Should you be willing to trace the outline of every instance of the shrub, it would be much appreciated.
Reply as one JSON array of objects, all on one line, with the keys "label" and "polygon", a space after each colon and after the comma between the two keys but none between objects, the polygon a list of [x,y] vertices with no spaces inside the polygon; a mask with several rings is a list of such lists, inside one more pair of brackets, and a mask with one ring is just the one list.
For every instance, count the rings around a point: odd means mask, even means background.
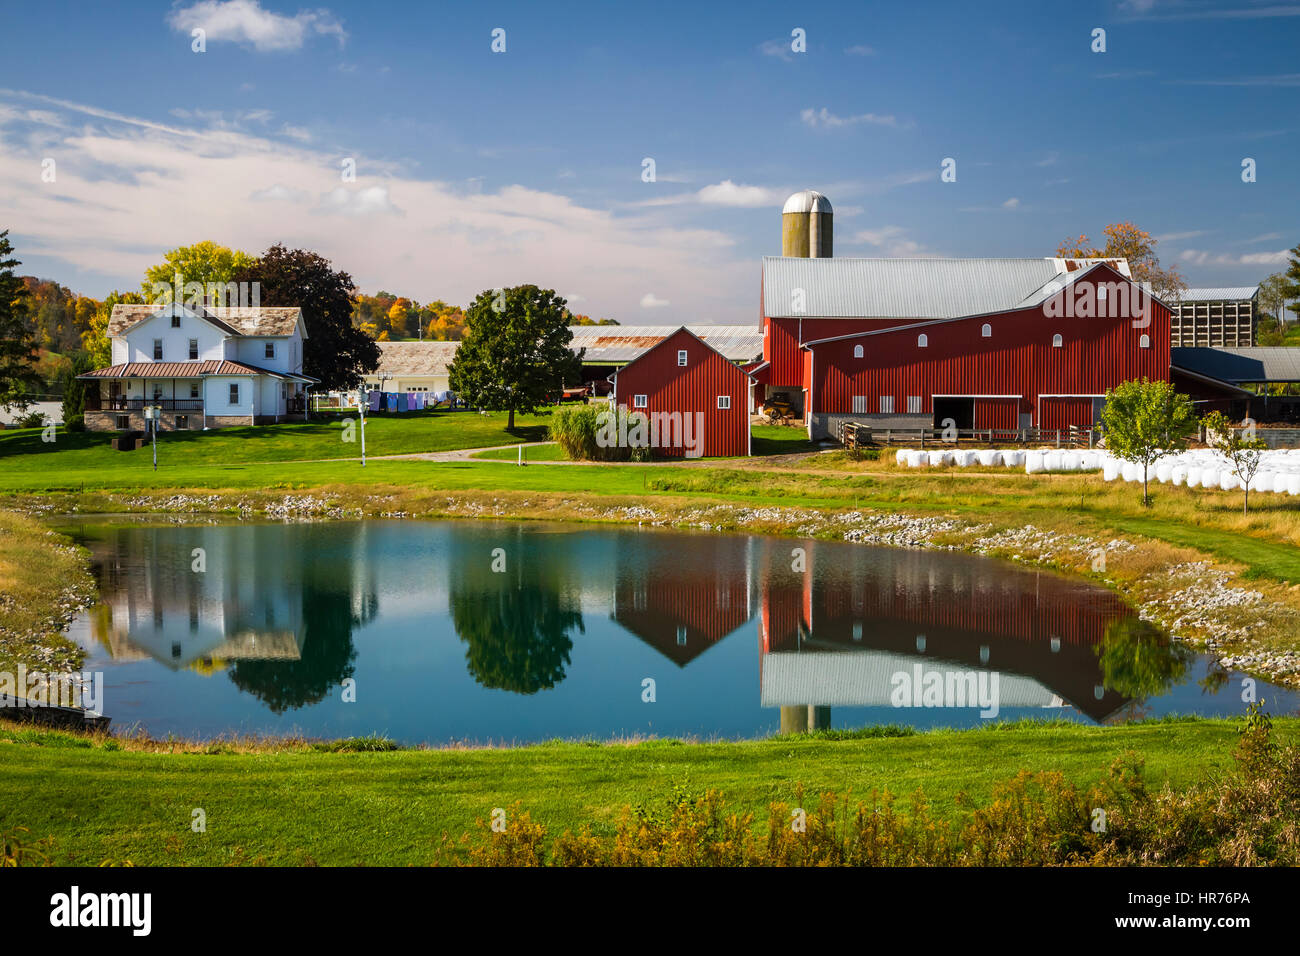
[{"label": "shrub", "polygon": [[570,459],[589,461],[648,461],[650,448],[633,448],[623,445],[600,442],[600,432],[610,427],[603,416],[616,415],[612,423],[621,435],[645,418],[641,414],[628,412],[625,408],[613,409],[596,405],[563,406],[555,412],[553,422],[548,425],[550,438],[558,443]]},{"label": "shrub", "polygon": [[30,412],[19,416],[15,420],[15,427],[20,428],[39,428],[44,426],[46,418],[45,414],[41,412]]}]

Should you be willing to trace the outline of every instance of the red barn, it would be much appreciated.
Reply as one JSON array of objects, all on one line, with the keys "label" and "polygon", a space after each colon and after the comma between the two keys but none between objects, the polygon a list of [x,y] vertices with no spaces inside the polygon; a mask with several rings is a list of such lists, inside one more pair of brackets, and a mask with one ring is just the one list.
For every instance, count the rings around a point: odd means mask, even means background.
[{"label": "red barn", "polygon": [[1016,309],[837,335],[804,342],[802,350],[811,357],[808,421],[811,434],[827,435],[838,420],[852,420],[899,428],[941,426],[950,418],[958,429],[1091,428],[1096,424],[1107,389],[1136,378],[1169,379],[1171,311],[1110,264],[1097,263],[1048,283]]},{"label": "red barn", "polygon": [[613,403],[632,412],[646,414],[654,428],[656,453],[673,457],[741,456],[750,454],[749,394],[752,377],[683,326],[610,376],[614,384]]}]

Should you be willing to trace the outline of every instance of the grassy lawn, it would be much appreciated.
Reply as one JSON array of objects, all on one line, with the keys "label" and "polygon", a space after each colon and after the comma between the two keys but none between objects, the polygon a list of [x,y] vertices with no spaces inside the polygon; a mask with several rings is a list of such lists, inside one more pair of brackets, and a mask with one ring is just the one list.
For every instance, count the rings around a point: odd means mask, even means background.
[{"label": "grassy lawn", "polygon": [[[360,456],[359,434],[353,443],[344,442],[341,421],[353,417],[334,414],[305,423],[220,429],[207,432],[164,432],[159,435],[160,469],[164,463],[188,467],[238,462],[271,462],[355,458]],[[469,411],[425,411],[391,415],[375,414],[367,418],[366,434],[367,456],[376,456],[454,450],[545,439],[549,416],[516,416],[516,431],[507,433],[505,413],[484,417]],[[108,446],[113,433],[58,431],[55,443],[43,443],[40,428],[0,431],[0,466],[7,475],[37,474],[54,469],[71,472],[102,470],[152,475],[152,456],[148,447],[131,452],[115,452]]]},{"label": "grassy lawn", "polygon": [[[523,461],[560,461],[567,459],[560,445],[553,443],[543,444],[524,447]],[[517,447],[494,449],[474,453],[471,457],[475,459],[516,462],[518,458],[518,452]]]},{"label": "grassy lawn", "polygon": [[[890,737],[831,739],[810,736],[732,743],[551,744],[516,749],[328,753],[301,746],[241,752],[231,747],[173,753],[105,741],[0,723],[0,830],[25,825],[33,838],[53,837],[56,862],[94,865],[106,860],[150,864],[218,865],[239,862],[403,865],[429,862],[444,831],[456,839],[497,808],[517,803],[554,833],[590,824],[596,833],[609,833],[624,806],[661,806],[677,788],[693,794],[719,789],[732,809],[752,809],[761,821],[770,802],[793,802],[797,783],[811,796],[830,789],[869,802],[874,789],[906,797],[922,787],[940,816],[951,816],[959,790],[980,801],[1020,769],[1057,770],[1079,786],[1099,781],[1114,758],[1131,749],[1145,758],[1148,785],[1182,787],[1230,767],[1239,721],[1177,720],[1098,728],[1056,722]],[[1277,719],[1278,742],[1289,743],[1300,737],[1300,719]],[[192,833],[189,825],[194,807],[206,811],[207,833]]]},{"label": "grassy lawn", "polygon": [[752,425],[751,429],[752,439],[751,451],[754,456],[765,456],[796,453],[816,450],[820,446],[808,439],[806,429],[779,425]]}]

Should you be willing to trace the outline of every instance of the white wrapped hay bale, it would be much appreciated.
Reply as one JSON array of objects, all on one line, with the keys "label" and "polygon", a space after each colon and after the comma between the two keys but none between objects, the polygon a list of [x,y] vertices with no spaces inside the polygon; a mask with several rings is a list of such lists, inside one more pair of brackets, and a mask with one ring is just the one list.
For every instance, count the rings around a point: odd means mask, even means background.
[{"label": "white wrapped hay bale", "polygon": [[1167,461],[1161,461],[1156,464],[1155,469],[1155,480],[1161,483],[1169,483],[1173,465]]},{"label": "white wrapped hay bale", "polygon": [[1238,490],[1240,484],[1235,474],[1230,469],[1222,469],[1219,473],[1219,489],[1226,491]]},{"label": "white wrapped hay bale", "polygon": [[1043,453],[1043,468],[1047,471],[1059,471],[1062,467],[1062,453],[1058,451],[1048,451]]},{"label": "white wrapped hay bale", "polygon": [[951,451],[933,451],[929,453],[929,465],[934,466],[952,465],[953,460]]},{"label": "white wrapped hay bale", "polygon": [[1268,492],[1271,493],[1275,490],[1275,483],[1278,476],[1275,472],[1261,470],[1255,477],[1251,484],[1252,491]]},{"label": "white wrapped hay bale", "polygon": [[929,456],[927,452],[918,450],[908,450],[906,459],[908,467],[914,468],[927,466],[929,462]]},{"label": "white wrapped hay bale", "polygon": [[1102,462],[1103,454],[1092,450],[1079,453],[1079,470],[1086,471],[1093,471],[1098,470],[1103,467]]},{"label": "white wrapped hay bale", "polygon": [[1186,484],[1189,488],[1201,487],[1203,468],[1198,464],[1193,464],[1186,468],[1185,478]]},{"label": "white wrapped hay bale", "polygon": [[896,452],[895,459],[897,465],[901,466],[905,464],[911,451],[910,449],[900,449]]},{"label": "white wrapped hay bale", "polygon": [[978,459],[977,453],[972,450],[960,450],[953,453],[955,464],[961,467],[967,467],[975,464]]},{"label": "white wrapped hay bale", "polygon": [[1044,453],[1040,451],[1028,451],[1024,453],[1024,465],[1026,473],[1031,474],[1039,473],[1045,470],[1044,457]]},{"label": "white wrapped hay bale", "polygon": [[1170,471],[1170,482],[1176,486],[1181,486],[1186,484],[1188,476],[1188,468],[1182,464],[1175,464]]},{"label": "white wrapped hay bale", "polygon": [[1018,468],[1025,464],[1025,452],[1020,450],[1007,450],[1001,452],[1003,464],[1008,467]]},{"label": "white wrapped hay bale", "polygon": [[1142,480],[1142,470],[1137,464],[1127,461],[1123,463],[1121,470],[1121,475],[1124,481],[1132,483],[1137,482]]},{"label": "white wrapped hay bale", "polygon": [[1113,481],[1120,477],[1122,468],[1121,462],[1114,459],[1107,459],[1102,466],[1102,479],[1108,482]]},{"label": "white wrapped hay bale", "polygon": [[1300,473],[1294,473],[1287,476],[1286,487],[1286,493],[1293,496],[1300,495]]},{"label": "white wrapped hay bale", "polygon": [[996,450],[980,450],[977,455],[980,465],[985,466],[998,466],[1003,464],[1003,453]]}]

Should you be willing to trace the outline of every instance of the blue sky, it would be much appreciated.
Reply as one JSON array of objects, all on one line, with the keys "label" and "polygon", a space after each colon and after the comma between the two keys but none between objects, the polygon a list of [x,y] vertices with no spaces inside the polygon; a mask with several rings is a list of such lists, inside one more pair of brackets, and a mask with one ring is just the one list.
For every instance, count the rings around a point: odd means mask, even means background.
[{"label": "blue sky", "polygon": [[[74,3],[7,5],[0,51],[0,228],[9,228],[24,268],[95,296],[131,287],[165,249],[206,238],[255,252],[276,241],[314,248],[351,273],[362,288],[465,303],[480,289],[529,281],[559,290],[576,310],[632,323],[756,322],[760,256],[779,253],[779,205],[791,190],[817,187],[834,202],[836,255],[1051,256],[1060,240],[1128,218],[1157,236],[1163,263],[1178,265],[1192,285],[1252,284],[1285,265],[1285,250],[1300,242],[1300,3],[1198,0],[1073,3],[436,4],[323,0],[308,9],[276,0]],[[957,182],[940,182],[942,160],[957,160]],[[1256,160],[1257,182],[1242,183],[1241,161]],[[191,51],[194,26],[206,29],[206,52]],[[505,29],[505,53],[491,52],[493,28]],[[644,158],[655,159],[656,182],[641,181]],[[806,53],[790,50],[795,28],[806,32]],[[1094,28],[1105,29],[1106,52],[1092,52]],[[356,160],[356,181],[340,178],[343,159]],[[42,181],[42,161],[54,160],[55,181]]]}]

